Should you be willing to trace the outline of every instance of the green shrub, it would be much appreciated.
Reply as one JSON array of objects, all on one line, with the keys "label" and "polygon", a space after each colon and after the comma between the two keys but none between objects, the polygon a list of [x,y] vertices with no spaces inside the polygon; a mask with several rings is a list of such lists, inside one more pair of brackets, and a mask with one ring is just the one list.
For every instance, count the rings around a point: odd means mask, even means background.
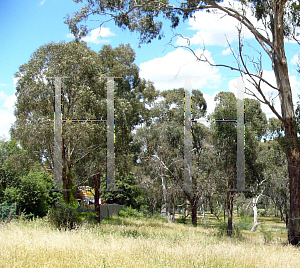
[{"label": "green shrub", "polygon": [[250,217],[246,215],[240,218],[239,222],[236,223],[236,227],[237,225],[239,229],[244,230],[250,230],[252,226],[253,222],[253,219]]},{"label": "green shrub", "polygon": [[144,214],[135,209],[134,209],[130,206],[126,208],[124,209],[126,210],[120,210],[119,212],[119,216],[121,217],[134,218],[139,219],[144,217]]},{"label": "green shrub", "polygon": [[57,228],[66,230],[69,229],[73,229],[77,227],[80,223],[81,221],[79,216],[75,208],[71,206],[61,202],[58,202],[54,207],[50,209],[47,216],[48,220],[51,224]]},{"label": "green shrub", "polygon": [[239,214],[241,217],[246,216],[253,217],[253,210],[251,206],[251,210],[249,207],[247,210],[245,208],[241,208],[239,212]]},{"label": "green shrub", "polygon": [[82,221],[91,221],[91,222],[95,221],[96,216],[97,216],[95,212],[89,211],[85,211],[87,212],[80,212],[78,215],[78,216],[81,222]]},{"label": "green shrub", "polygon": [[127,217],[127,215],[126,211],[122,210],[119,211],[119,216],[122,217]]},{"label": "green shrub", "polygon": [[145,217],[149,218],[153,216],[151,212],[149,211],[149,207],[145,205],[142,205],[139,210],[142,214],[143,212],[144,217]]},{"label": "green shrub", "polygon": [[162,213],[156,212],[152,215],[152,218],[157,219],[164,219],[162,215],[160,214]]},{"label": "green shrub", "polygon": [[17,212],[23,212],[27,215],[34,217],[38,216],[42,217],[46,215],[50,207],[55,201],[57,198],[57,194],[48,190],[53,188],[53,180],[49,174],[39,171],[33,170],[29,172],[29,174],[21,177],[17,186],[11,186],[6,188],[4,192],[4,200],[8,203],[17,203]]},{"label": "green shrub", "polygon": [[187,223],[187,218],[184,213],[182,214],[181,215],[179,219],[178,218],[178,223],[188,224]]},{"label": "green shrub", "polygon": [[[226,222],[222,221],[218,222],[220,223],[217,223],[215,227],[216,227],[217,231],[216,235],[219,237],[226,236],[227,234],[227,230],[228,224]],[[241,237],[241,231],[239,227],[235,224],[234,223],[232,233],[232,237]]]},{"label": "green shrub", "polygon": [[265,209],[259,209],[257,210],[258,216],[264,217],[265,215]]},{"label": "green shrub", "polygon": [[272,231],[268,230],[266,230],[265,226],[261,225],[260,226],[260,231],[263,235],[264,241],[266,244],[270,243],[272,241],[273,237]]}]

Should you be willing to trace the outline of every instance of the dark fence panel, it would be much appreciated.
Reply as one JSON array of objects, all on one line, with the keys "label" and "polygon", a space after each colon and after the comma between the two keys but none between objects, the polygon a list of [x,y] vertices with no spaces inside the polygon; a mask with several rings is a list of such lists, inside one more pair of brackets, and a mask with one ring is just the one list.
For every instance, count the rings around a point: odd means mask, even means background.
[{"label": "dark fence panel", "polygon": [[[108,218],[114,216],[114,215],[117,216],[120,210],[124,209],[124,207],[123,205],[113,204],[108,204],[104,205],[101,205],[100,207],[101,219],[106,218]],[[90,208],[81,207],[77,210],[80,212],[85,212],[90,211],[94,212],[96,210]]]},{"label": "dark fence panel", "polygon": [[100,206],[101,218],[106,218],[111,217],[115,215],[118,215],[119,211],[123,209],[124,207],[123,205],[113,204],[108,204],[106,205],[102,205]]}]

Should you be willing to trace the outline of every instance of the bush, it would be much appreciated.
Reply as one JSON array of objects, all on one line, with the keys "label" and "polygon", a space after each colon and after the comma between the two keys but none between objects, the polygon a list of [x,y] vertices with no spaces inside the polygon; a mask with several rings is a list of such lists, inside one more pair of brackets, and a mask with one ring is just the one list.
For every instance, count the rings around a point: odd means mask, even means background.
[{"label": "bush", "polygon": [[[221,221],[217,224],[216,225],[217,231],[216,235],[220,237],[225,236],[227,236],[227,232],[228,224],[226,223],[227,222]],[[232,237],[241,237],[241,232],[240,227],[234,224],[233,227],[232,233]]]},{"label": "bush", "polygon": [[148,218],[153,217],[152,213],[149,211],[149,207],[145,205],[142,205],[139,210],[142,214],[143,212],[144,217]]},{"label": "bush", "polygon": [[81,221],[79,216],[75,208],[61,202],[58,202],[54,207],[50,209],[47,216],[48,220],[51,224],[57,228],[66,230],[69,229],[73,229],[77,227],[80,223]]},{"label": "bush", "polygon": [[239,229],[244,230],[250,230],[252,226],[253,222],[253,219],[246,215],[246,216],[241,217],[239,221],[239,222],[236,223],[236,227],[237,225]]},{"label": "bush", "polygon": [[185,213],[183,213],[178,220],[178,224],[179,223],[187,224],[187,216],[186,218]]},{"label": "bush", "polygon": [[263,235],[264,241],[266,244],[270,243],[272,241],[273,237],[272,231],[268,230],[267,231],[263,225],[260,226],[260,231]]},{"label": "bush", "polygon": [[164,219],[162,215],[160,214],[162,213],[156,212],[152,215],[152,218],[157,219]]},{"label": "bush", "polygon": [[87,212],[80,212],[78,215],[78,219],[79,217],[80,221],[93,221],[91,222],[95,221],[97,214],[95,212],[89,211],[85,211]]},{"label": "bush", "polygon": [[22,212],[33,217],[39,216],[42,217],[46,215],[50,207],[55,201],[57,197],[57,193],[49,191],[53,186],[53,181],[50,174],[43,172],[33,170],[29,172],[29,174],[21,177],[18,185],[14,187],[12,186],[5,189],[4,194],[4,198],[6,202],[11,203],[17,202],[17,211]]},{"label": "bush", "polygon": [[125,217],[130,218],[128,217],[135,218],[139,219],[144,217],[144,214],[135,209],[131,208],[131,206],[128,207],[124,210],[120,210],[119,212],[119,216],[121,217]]},{"label": "bush", "polygon": [[246,216],[253,217],[253,210],[251,205],[251,210],[249,207],[247,210],[244,208],[240,209],[239,214],[241,217]]},{"label": "bush", "polygon": [[264,217],[266,213],[265,214],[265,209],[258,209],[257,214],[258,212],[258,216]]},{"label": "bush", "polygon": [[120,210],[118,215],[121,217],[127,217],[127,215],[126,211],[122,210]]}]

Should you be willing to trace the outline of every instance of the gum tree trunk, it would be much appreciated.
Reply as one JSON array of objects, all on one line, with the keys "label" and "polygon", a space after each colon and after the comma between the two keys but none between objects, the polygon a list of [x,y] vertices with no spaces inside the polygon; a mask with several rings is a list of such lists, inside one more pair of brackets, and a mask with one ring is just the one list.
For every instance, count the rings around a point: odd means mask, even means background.
[{"label": "gum tree trunk", "polygon": [[274,30],[273,35],[274,41],[273,60],[274,71],[279,91],[281,106],[282,120],[285,132],[285,149],[287,158],[289,178],[290,202],[290,211],[288,228],[288,240],[291,245],[299,245],[300,241],[300,161],[298,140],[297,133],[297,129],[295,121],[295,116],[293,107],[291,87],[290,85],[288,69],[284,46],[284,25],[283,21],[284,7],[287,1],[273,1],[274,17]]},{"label": "gum tree trunk", "polygon": [[167,219],[168,223],[169,223],[173,222],[171,220],[170,209],[168,201],[167,194],[166,184],[164,178],[164,177],[165,176],[161,175],[161,179],[162,183],[163,194],[165,206]]},{"label": "gum tree trunk", "polygon": [[67,163],[66,158],[65,143],[63,138],[62,141],[62,172],[63,190],[63,197],[65,202],[68,203],[69,203],[69,196],[67,191],[68,189],[67,172]]},{"label": "gum tree trunk", "polygon": [[227,191],[227,207],[228,219],[227,234],[228,236],[232,236],[233,226],[233,194],[229,191]]},{"label": "gum tree trunk", "polygon": [[101,220],[101,213],[99,201],[100,195],[100,182],[101,174],[95,174],[93,177],[93,181],[95,194],[95,198],[94,203],[95,206],[96,220],[99,224]]},{"label": "gum tree trunk", "polygon": [[257,220],[258,213],[256,212],[258,211],[257,206],[258,201],[261,195],[257,195],[259,196],[253,197],[253,206],[254,218],[254,222],[253,226],[251,230],[251,232],[255,232],[257,228],[261,223],[258,223]]},{"label": "gum tree trunk", "polygon": [[193,201],[192,199],[191,205],[192,219],[192,224],[195,228],[197,225],[197,215],[198,203],[197,205],[198,201],[197,203],[198,200],[195,200],[195,197]]}]

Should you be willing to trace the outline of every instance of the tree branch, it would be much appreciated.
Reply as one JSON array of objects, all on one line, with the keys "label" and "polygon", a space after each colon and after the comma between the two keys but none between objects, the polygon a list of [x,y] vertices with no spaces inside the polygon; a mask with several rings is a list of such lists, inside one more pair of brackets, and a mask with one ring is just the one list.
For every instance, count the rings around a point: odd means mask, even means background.
[{"label": "tree branch", "polygon": [[208,4],[212,7],[216,9],[220,10],[224,12],[231,17],[235,18],[239,21],[251,32],[270,58],[271,60],[272,58],[272,51],[266,46],[268,46],[272,49],[273,49],[273,45],[271,41],[267,38],[265,37],[259,32],[245,15],[243,15],[233,8],[227,7],[222,6],[217,3],[213,1],[208,0],[204,0],[202,1]]}]

